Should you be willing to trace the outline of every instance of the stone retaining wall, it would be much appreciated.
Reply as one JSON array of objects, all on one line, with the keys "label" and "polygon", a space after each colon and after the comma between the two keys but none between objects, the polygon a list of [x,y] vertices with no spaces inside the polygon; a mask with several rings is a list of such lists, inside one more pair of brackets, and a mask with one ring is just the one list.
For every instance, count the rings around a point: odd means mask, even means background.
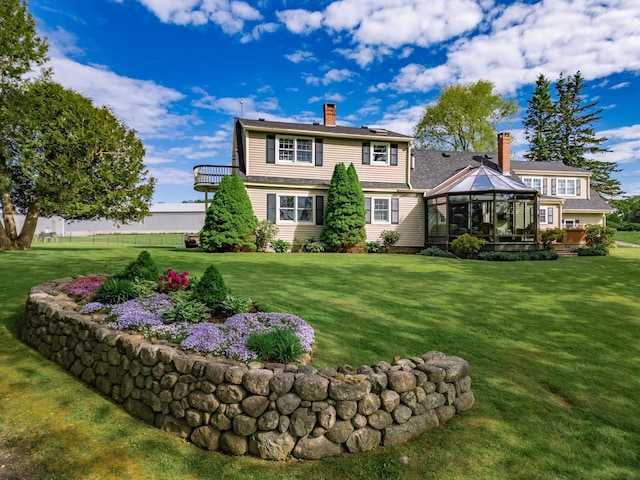
[{"label": "stone retaining wall", "polygon": [[20,334],[25,342],[125,408],[128,412],[150,424],[183,438],[202,448],[237,455],[251,454],[265,459],[283,460],[291,456],[306,459],[318,459],[347,452],[356,453],[383,446],[400,444],[444,423],[455,415],[471,408],[475,402],[466,360],[431,351],[421,356],[395,360],[392,364],[382,361],[369,366],[315,369],[311,366],[253,363],[247,365],[220,358],[185,352],[171,344],[153,343],[142,336],[110,329],[101,322],[105,315],[81,315],[77,305],[64,294],[51,295],[65,279],[36,286],[30,290]]}]

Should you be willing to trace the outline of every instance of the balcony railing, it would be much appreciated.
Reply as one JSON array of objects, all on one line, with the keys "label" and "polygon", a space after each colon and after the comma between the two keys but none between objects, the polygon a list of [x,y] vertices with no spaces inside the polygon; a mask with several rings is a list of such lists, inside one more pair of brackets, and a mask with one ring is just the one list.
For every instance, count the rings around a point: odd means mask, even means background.
[{"label": "balcony railing", "polygon": [[193,171],[194,173],[194,188],[196,191],[205,192],[215,191],[220,183],[221,179],[226,175],[232,175],[238,167],[234,166],[199,165],[194,167]]}]

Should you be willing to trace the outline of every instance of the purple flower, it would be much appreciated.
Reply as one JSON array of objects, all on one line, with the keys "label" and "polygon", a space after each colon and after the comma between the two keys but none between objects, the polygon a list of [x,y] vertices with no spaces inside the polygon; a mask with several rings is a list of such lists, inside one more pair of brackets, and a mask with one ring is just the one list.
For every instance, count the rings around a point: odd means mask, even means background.
[{"label": "purple flower", "polygon": [[161,294],[155,293],[147,297],[142,297],[125,302],[114,306],[110,313],[111,321],[107,324],[112,328],[120,330],[147,331],[151,328],[163,325],[161,312],[172,307],[172,302],[166,294]]}]

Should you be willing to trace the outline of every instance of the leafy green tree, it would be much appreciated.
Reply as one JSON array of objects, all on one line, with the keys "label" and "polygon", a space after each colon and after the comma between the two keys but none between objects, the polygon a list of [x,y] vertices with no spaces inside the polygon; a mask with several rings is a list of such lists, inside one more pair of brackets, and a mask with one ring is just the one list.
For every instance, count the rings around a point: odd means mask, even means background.
[{"label": "leafy green tree", "polygon": [[421,119],[414,129],[414,135],[416,143],[419,147],[444,150],[463,151],[497,151],[497,130],[500,122],[507,121],[518,112],[519,108],[517,102],[504,99],[502,95],[496,92],[493,82],[480,80],[474,83],[462,85],[452,85],[443,88],[435,104],[427,106]]},{"label": "leafy green tree", "polygon": [[200,242],[205,251],[210,252],[256,251],[256,242],[255,233],[258,223],[245,187],[241,178],[235,175],[227,176],[223,177],[212,201],[207,211],[204,225],[200,233]]},{"label": "leafy green tree", "polygon": [[591,184],[592,188],[604,196],[610,198],[623,194],[619,181],[610,176],[619,170],[614,163],[586,158],[590,155],[606,153],[608,149],[601,147],[608,138],[596,136],[594,129],[594,124],[601,119],[602,108],[596,108],[597,102],[585,103],[585,98],[582,92],[586,82],[579,71],[573,76],[565,77],[561,74],[556,84],[558,98],[556,102],[556,112],[557,134],[554,148],[553,159],[570,166],[587,169],[592,173]]},{"label": "leafy green tree", "polygon": [[535,161],[553,161],[554,143],[556,135],[555,107],[551,95],[549,80],[541,73],[536,81],[536,85],[532,96],[528,101],[528,108],[523,123],[525,132],[524,135],[530,144],[529,148],[529,152],[524,155],[528,160]]},{"label": "leafy green tree", "polygon": [[325,243],[330,250],[343,252],[361,249],[365,252],[364,243],[366,238],[364,197],[353,163],[347,171],[343,163],[337,163],[334,169],[327,196],[327,203],[325,208],[324,227],[320,237],[321,241]]},{"label": "leafy green tree", "polygon": [[[0,226],[0,249],[29,249],[31,244],[39,217],[61,216],[66,219],[86,219],[105,218],[121,223],[141,219],[148,214],[155,181],[148,177],[143,161],[145,151],[142,143],[131,130],[105,107],[97,108],[86,97],[45,80],[36,82],[13,92],[21,99],[12,104],[18,113],[13,124],[6,127],[0,166],[3,214],[3,222]],[[13,212],[26,214],[22,230],[18,235]]]}]

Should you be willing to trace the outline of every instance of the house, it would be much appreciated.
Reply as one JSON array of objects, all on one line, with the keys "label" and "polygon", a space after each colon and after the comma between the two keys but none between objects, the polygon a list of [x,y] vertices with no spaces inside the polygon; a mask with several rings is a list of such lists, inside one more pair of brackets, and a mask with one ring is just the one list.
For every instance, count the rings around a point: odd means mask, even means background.
[{"label": "house", "polygon": [[355,165],[365,198],[367,241],[378,241],[383,230],[395,230],[401,235],[397,246],[407,249],[421,249],[429,245],[447,247],[459,234],[468,233],[484,238],[488,249],[513,250],[533,250],[538,248],[537,236],[539,229],[590,223],[603,223],[610,208],[589,186],[589,172],[562,165],[541,165],[537,162],[510,161],[510,135],[502,132],[498,138],[498,153],[452,152],[412,149],[412,137],[378,128],[340,126],[336,124],[336,105],[328,102],[324,107],[324,123],[304,124],[235,118],[231,166],[198,165],[194,169],[194,188],[205,193],[214,192],[224,174],[236,174],[243,179],[258,220],[269,220],[279,227],[278,238],[292,243],[296,237],[319,237],[323,227],[324,207],[334,167],[338,163]]}]

